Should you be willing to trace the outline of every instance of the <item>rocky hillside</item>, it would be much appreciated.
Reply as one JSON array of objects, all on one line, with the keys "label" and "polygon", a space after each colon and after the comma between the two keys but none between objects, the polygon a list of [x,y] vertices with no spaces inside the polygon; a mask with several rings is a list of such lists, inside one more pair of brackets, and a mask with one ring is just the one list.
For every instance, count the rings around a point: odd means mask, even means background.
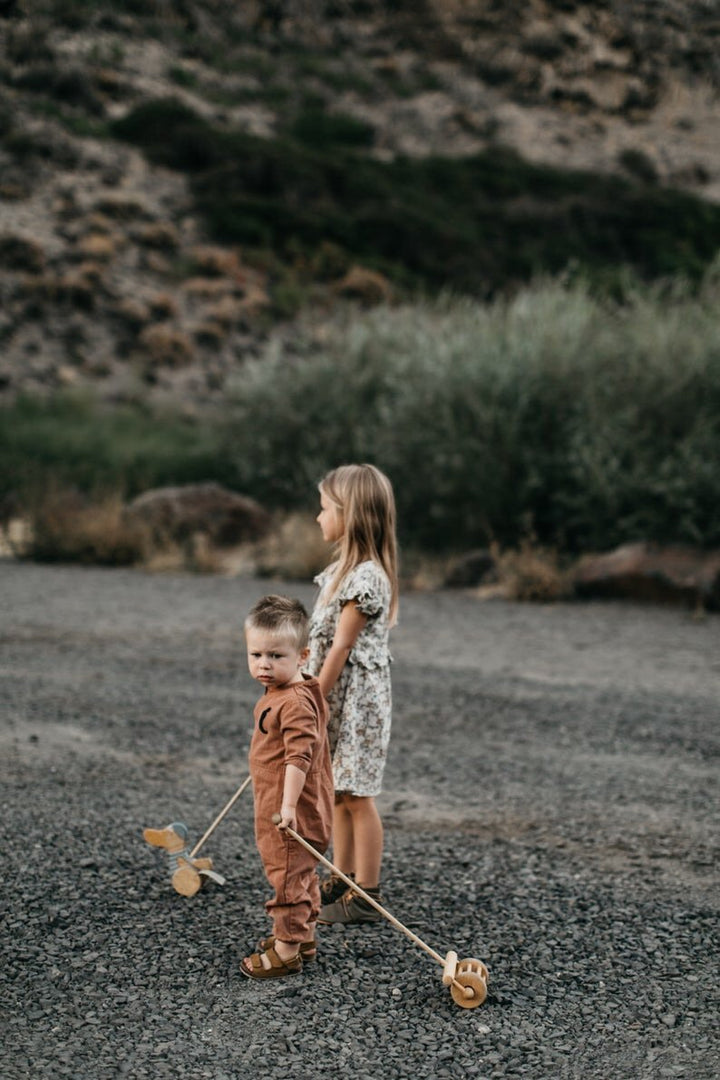
[{"label": "rocky hillside", "polygon": [[[270,333],[285,333],[299,309],[313,303],[324,316],[344,294],[369,303],[443,281],[482,295],[545,268],[555,272],[567,259],[627,261],[651,275],[685,266],[669,257],[673,228],[691,269],[708,261],[720,232],[720,131],[718,123],[720,12],[714,0],[433,0],[301,0],[231,4],[223,0],[1,0],[0,10],[0,394],[91,385],[107,400],[201,405],[222,397],[248,357],[257,354]],[[347,226],[353,181],[374,200],[357,235]],[[484,201],[469,230],[455,211],[482,189]],[[474,278],[470,271],[496,217],[500,234]],[[502,248],[503,236],[515,250],[532,241],[514,263]],[[644,232],[632,232],[647,209]]]}]

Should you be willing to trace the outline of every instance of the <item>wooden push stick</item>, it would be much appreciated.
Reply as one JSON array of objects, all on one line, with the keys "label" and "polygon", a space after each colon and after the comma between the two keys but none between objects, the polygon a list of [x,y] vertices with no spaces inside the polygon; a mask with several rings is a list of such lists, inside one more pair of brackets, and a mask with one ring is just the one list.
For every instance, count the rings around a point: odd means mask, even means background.
[{"label": "wooden push stick", "polygon": [[229,801],[221,811],[191,852],[189,857],[193,858],[223,819],[252,780],[249,774]]},{"label": "wooden push stick", "polygon": [[[475,997],[475,991],[472,986],[465,985],[456,979],[457,969],[457,954],[451,951],[445,959],[405,926],[354,881],[342,872],[290,827],[286,827],[285,831],[298,842],[315,858],[345,883],[398,929],[407,936],[443,967],[443,984],[452,985],[461,997],[469,1000]],[[281,814],[276,813],[271,817],[274,824],[279,825],[282,820]]]},{"label": "wooden push stick", "polygon": [[[441,955],[427,945],[416,935],[398,920],[372,897],[363,890],[355,881],[344,874],[291,828],[285,830],[316,858],[353,890],[377,910],[394,925],[423,949],[443,967],[445,962]],[[274,814],[272,819],[274,824],[279,824],[282,819],[281,814]]]}]

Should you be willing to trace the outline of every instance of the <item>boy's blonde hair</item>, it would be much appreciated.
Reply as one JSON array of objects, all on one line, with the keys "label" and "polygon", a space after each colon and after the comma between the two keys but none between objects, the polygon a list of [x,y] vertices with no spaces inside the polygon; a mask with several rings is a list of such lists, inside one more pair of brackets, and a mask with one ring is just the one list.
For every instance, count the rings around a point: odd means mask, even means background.
[{"label": "boy's blonde hair", "polygon": [[300,653],[308,646],[309,634],[309,618],[306,609],[299,600],[280,595],[270,594],[259,599],[245,618],[244,630],[262,630],[292,642]]},{"label": "boy's blonde hair", "polygon": [[320,482],[319,489],[337,508],[343,518],[343,534],[337,545],[337,564],[328,589],[328,596],[332,597],[337,591],[342,580],[348,572],[362,561],[373,560],[385,571],[391,585],[391,599],[389,616],[390,626],[396,622],[398,606],[398,591],[396,517],[394,494],[390,481],[379,469],[369,464],[339,466],[327,474]]}]

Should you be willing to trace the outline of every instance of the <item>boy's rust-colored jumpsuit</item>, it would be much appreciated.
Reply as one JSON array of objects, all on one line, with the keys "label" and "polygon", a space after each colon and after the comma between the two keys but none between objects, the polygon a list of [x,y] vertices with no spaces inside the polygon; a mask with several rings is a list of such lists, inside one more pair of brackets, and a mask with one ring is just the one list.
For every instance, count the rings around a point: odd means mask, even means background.
[{"label": "boy's rust-colored jumpsuit", "polygon": [[281,810],[286,765],[293,764],[307,775],[297,804],[296,831],[322,854],[330,842],[334,795],[330,754],[327,736],[328,707],[316,678],[303,675],[303,681],[278,689],[268,688],[254,708],[255,726],[249,752],[249,765],[253,783],[256,841],[267,879],[276,892],[265,906],[273,921],[273,932],[281,941],[300,942],[313,938],[320,905],[320,895],[316,860],[298,843],[272,824],[272,815]]}]

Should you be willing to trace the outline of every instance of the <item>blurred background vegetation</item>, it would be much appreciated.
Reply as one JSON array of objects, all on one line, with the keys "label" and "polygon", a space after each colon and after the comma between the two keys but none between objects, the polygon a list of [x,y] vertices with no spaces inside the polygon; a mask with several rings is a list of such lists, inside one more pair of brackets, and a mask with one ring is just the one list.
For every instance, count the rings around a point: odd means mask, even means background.
[{"label": "blurred background vegetation", "polygon": [[300,324],[292,362],[276,347],[248,364],[229,389],[225,406],[209,423],[134,409],[107,410],[87,396],[67,395],[42,400],[22,397],[0,412],[0,461],[5,497],[18,488],[36,497],[50,485],[100,495],[119,491],[127,499],[152,486],[212,479],[252,496],[271,509],[313,508],[318,478],[334,463],[369,459],[387,471],[396,486],[403,542],[426,550],[453,551],[493,541],[510,546],[530,537],[568,552],[604,548],[640,537],[717,546],[720,534],[720,274],[708,273],[700,288],[626,285],[622,302],[594,295],[584,280],[538,282],[507,298],[485,303],[450,296],[338,318],[321,346],[314,338],[312,318]]},{"label": "blurred background vegetation", "polygon": [[287,132],[274,140],[218,130],[176,100],[147,101],[111,126],[114,134],[140,145],[154,162],[188,172],[197,203],[216,237],[252,248],[268,249],[287,261],[301,257],[321,276],[323,250],[334,244],[348,261],[358,260],[383,272],[400,285],[433,291],[443,287],[479,296],[510,288],[540,272],[559,272],[575,261],[604,290],[618,288],[617,277],[630,267],[645,279],[680,274],[696,282],[720,247],[720,208],[687,194],[614,176],[530,164],[503,146],[460,159],[434,156],[381,162],[360,152],[373,143],[373,128],[343,114],[328,114],[317,108],[298,112]]},{"label": "blurred background vegetation", "polygon": [[[571,556],[637,539],[719,546],[720,542],[720,203],[703,197],[706,169],[663,174],[663,153],[649,154],[650,136],[620,150],[606,168],[578,167],[563,159],[565,132],[601,132],[615,122],[649,132],[659,102],[685,91],[717,100],[717,68],[705,46],[715,32],[702,3],[689,3],[680,37],[672,17],[637,3],[602,15],[606,5],[550,3],[543,34],[498,5],[473,4],[473,27],[451,23],[434,3],[235,5],[86,0],[19,0],[0,13],[5,55],[0,68],[9,103],[0,108],[0,293],[0,340],[9,359],[0,380],[0,511],[40,517],[65,492],[116,509],[147,488],[212,480],[254,497],[269,509],[290,514],[314,509],[317,479],[340,461],[373,460],[396,486],[403,545],[432,554],[534,543]],[[516,108],[555,110],[560,118],[555,153],[531,160],[502,137],[502,110],[476,106],[501,95]],[[452,99],[447,148],[431,143],[412,155],[392,143],[394,117]],[[128,194],[141,154],[167,212]],[[191,368],[205,396],[194,397],[191,382],[159,401],[155,391]],[[599,89],[610,69],[627,79],[618,102],[604,105]],[[191,325],[190,289],[215,300],[212,316]],[[121,537],[105,545],[105,561],[133,561],[138,549]],[[116,367],[132,374],[132,391],[104,391]],[[339,291],[356,270],[371,275],[352,301]],[[65,363],[36,378],[44,351],[62,349]],[[190,221],[194,239],[217,245],[208,257],[182,239]],[[90,335],[99,326],[106,332],[103,356]],[[570,74],[589,63],[581,93]],[[117,201],[88,194],[90,179]],[[65,551],[55,537],[35,553]],[[27,343],[28,328],[39,328],[40,344]]]}]

